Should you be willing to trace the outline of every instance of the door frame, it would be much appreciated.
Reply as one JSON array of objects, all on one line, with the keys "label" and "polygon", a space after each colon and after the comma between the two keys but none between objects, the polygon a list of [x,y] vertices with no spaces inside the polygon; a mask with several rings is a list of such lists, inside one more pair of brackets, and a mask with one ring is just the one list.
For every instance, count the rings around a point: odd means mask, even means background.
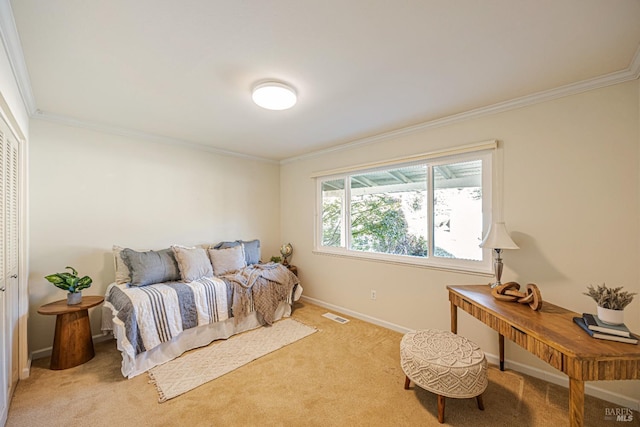
[{"label": "door frame", "polygon": [[18,215],[19,237],[18,255],[19,259],[18,274],[18,323],[19,357],[18,363],[19,371],[19,379],[29,378],[31,362],[28,349],[27,329],[29,313],[29,304],[28,283],[29,265],[28,252],[29,248],[28,215],[28,142],[25,134],[20,127],[3,95],[0,92],[0,115],[9,127],[18,144],[19,156]]}]

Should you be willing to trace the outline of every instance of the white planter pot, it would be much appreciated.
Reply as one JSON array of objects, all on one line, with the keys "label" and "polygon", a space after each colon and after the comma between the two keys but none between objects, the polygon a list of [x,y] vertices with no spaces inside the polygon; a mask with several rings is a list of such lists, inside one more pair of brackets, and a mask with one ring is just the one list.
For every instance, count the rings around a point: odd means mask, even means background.
[{"label": "white planter pot", "polygon": [[67,305],[76,305],[81,303],[82,301],[82,294],[81,292],[77,292],[75,293],[68,293],[67,296]]},{"label": "white planter pot", "polygon": [[597,316],[603,323],[613,325],[619,325],[624,323],[624,310],[614,310],[601,307],[597,305]]}]

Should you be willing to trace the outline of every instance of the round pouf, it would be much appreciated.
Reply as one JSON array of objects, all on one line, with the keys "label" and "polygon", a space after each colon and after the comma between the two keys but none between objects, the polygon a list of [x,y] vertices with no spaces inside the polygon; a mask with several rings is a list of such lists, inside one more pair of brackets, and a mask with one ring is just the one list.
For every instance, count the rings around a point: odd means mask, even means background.
[{"label": "round pouf", "polygon": [[456,398],[471,398],[476,397],[479,409],[484,410],[481,395],[488,386],[487,369],[487,363],[484,353],[476,344],[464,337],[445,331],[428,329],[406,333],[402,339],[400,345],[401,367],[406,375],[405,389],[409,388],[410,380],[422,388],[438,395],[438,418],[440,423],[444,423],[444,415],[445,397]]}]

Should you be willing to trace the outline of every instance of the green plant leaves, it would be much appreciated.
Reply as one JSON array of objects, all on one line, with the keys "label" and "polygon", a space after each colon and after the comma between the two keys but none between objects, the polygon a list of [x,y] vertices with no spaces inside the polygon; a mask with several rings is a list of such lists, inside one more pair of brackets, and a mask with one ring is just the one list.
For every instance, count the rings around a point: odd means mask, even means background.
[{"label": "green plant leaves", "polygon": [[89,276],[85,276],[78,280],[78,282],[76,288],[77,291],[90,287],[92,283],[92,279]]},{"label": "green plant leaves", "polygon": [[632,302],[633,298],[636,293],[631,293],[626,291],[622,291],[623,287],[608,288],[604,283],[594,288],[592,284],[587,287],[588,292],[583,294],[592,298],[596,302],[598,306],[609,309],[618,310],[623,310],[628,304]]},{"label": "green plant leaves", "polygon": [[51,275],[45,276],[45,279],[54,284],[54,286],[72,293],[74,293],[91,286],[92,280],[88,275],[78,279],[77,271],[72,267],[67,266],[66,269],[71,270],[71,273],[66,272],[53,274]]},{"label": "green plant leaves", "polygon": [[64,279],[58,276],[58,274],[53,274],[51,275],[45,276],[45,279],[52,283],[52,284],[57,285],[64,283],[65,283]]}]

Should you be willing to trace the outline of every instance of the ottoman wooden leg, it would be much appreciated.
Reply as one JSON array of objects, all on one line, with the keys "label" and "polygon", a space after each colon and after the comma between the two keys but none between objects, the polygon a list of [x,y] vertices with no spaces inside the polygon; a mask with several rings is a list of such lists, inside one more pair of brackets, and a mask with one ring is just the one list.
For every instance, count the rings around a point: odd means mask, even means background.
[{"label": "ottoman wooden leg", "polygon": [[437,396],[438,418],[439,423],[444,423],[445,402],[445,396],[439,395]]},{"label": "ottoman wooden leg", "polygon": [[482,399],[482,395],[479,395],[476,397],[478,409],[480,410],[484,410],[483,400]]},{"label": "ottoman wooden leg", "polygon": [[404,389],[408,390],[410,385],[410,380],[408,376],[406,376],[405,380]]}]

